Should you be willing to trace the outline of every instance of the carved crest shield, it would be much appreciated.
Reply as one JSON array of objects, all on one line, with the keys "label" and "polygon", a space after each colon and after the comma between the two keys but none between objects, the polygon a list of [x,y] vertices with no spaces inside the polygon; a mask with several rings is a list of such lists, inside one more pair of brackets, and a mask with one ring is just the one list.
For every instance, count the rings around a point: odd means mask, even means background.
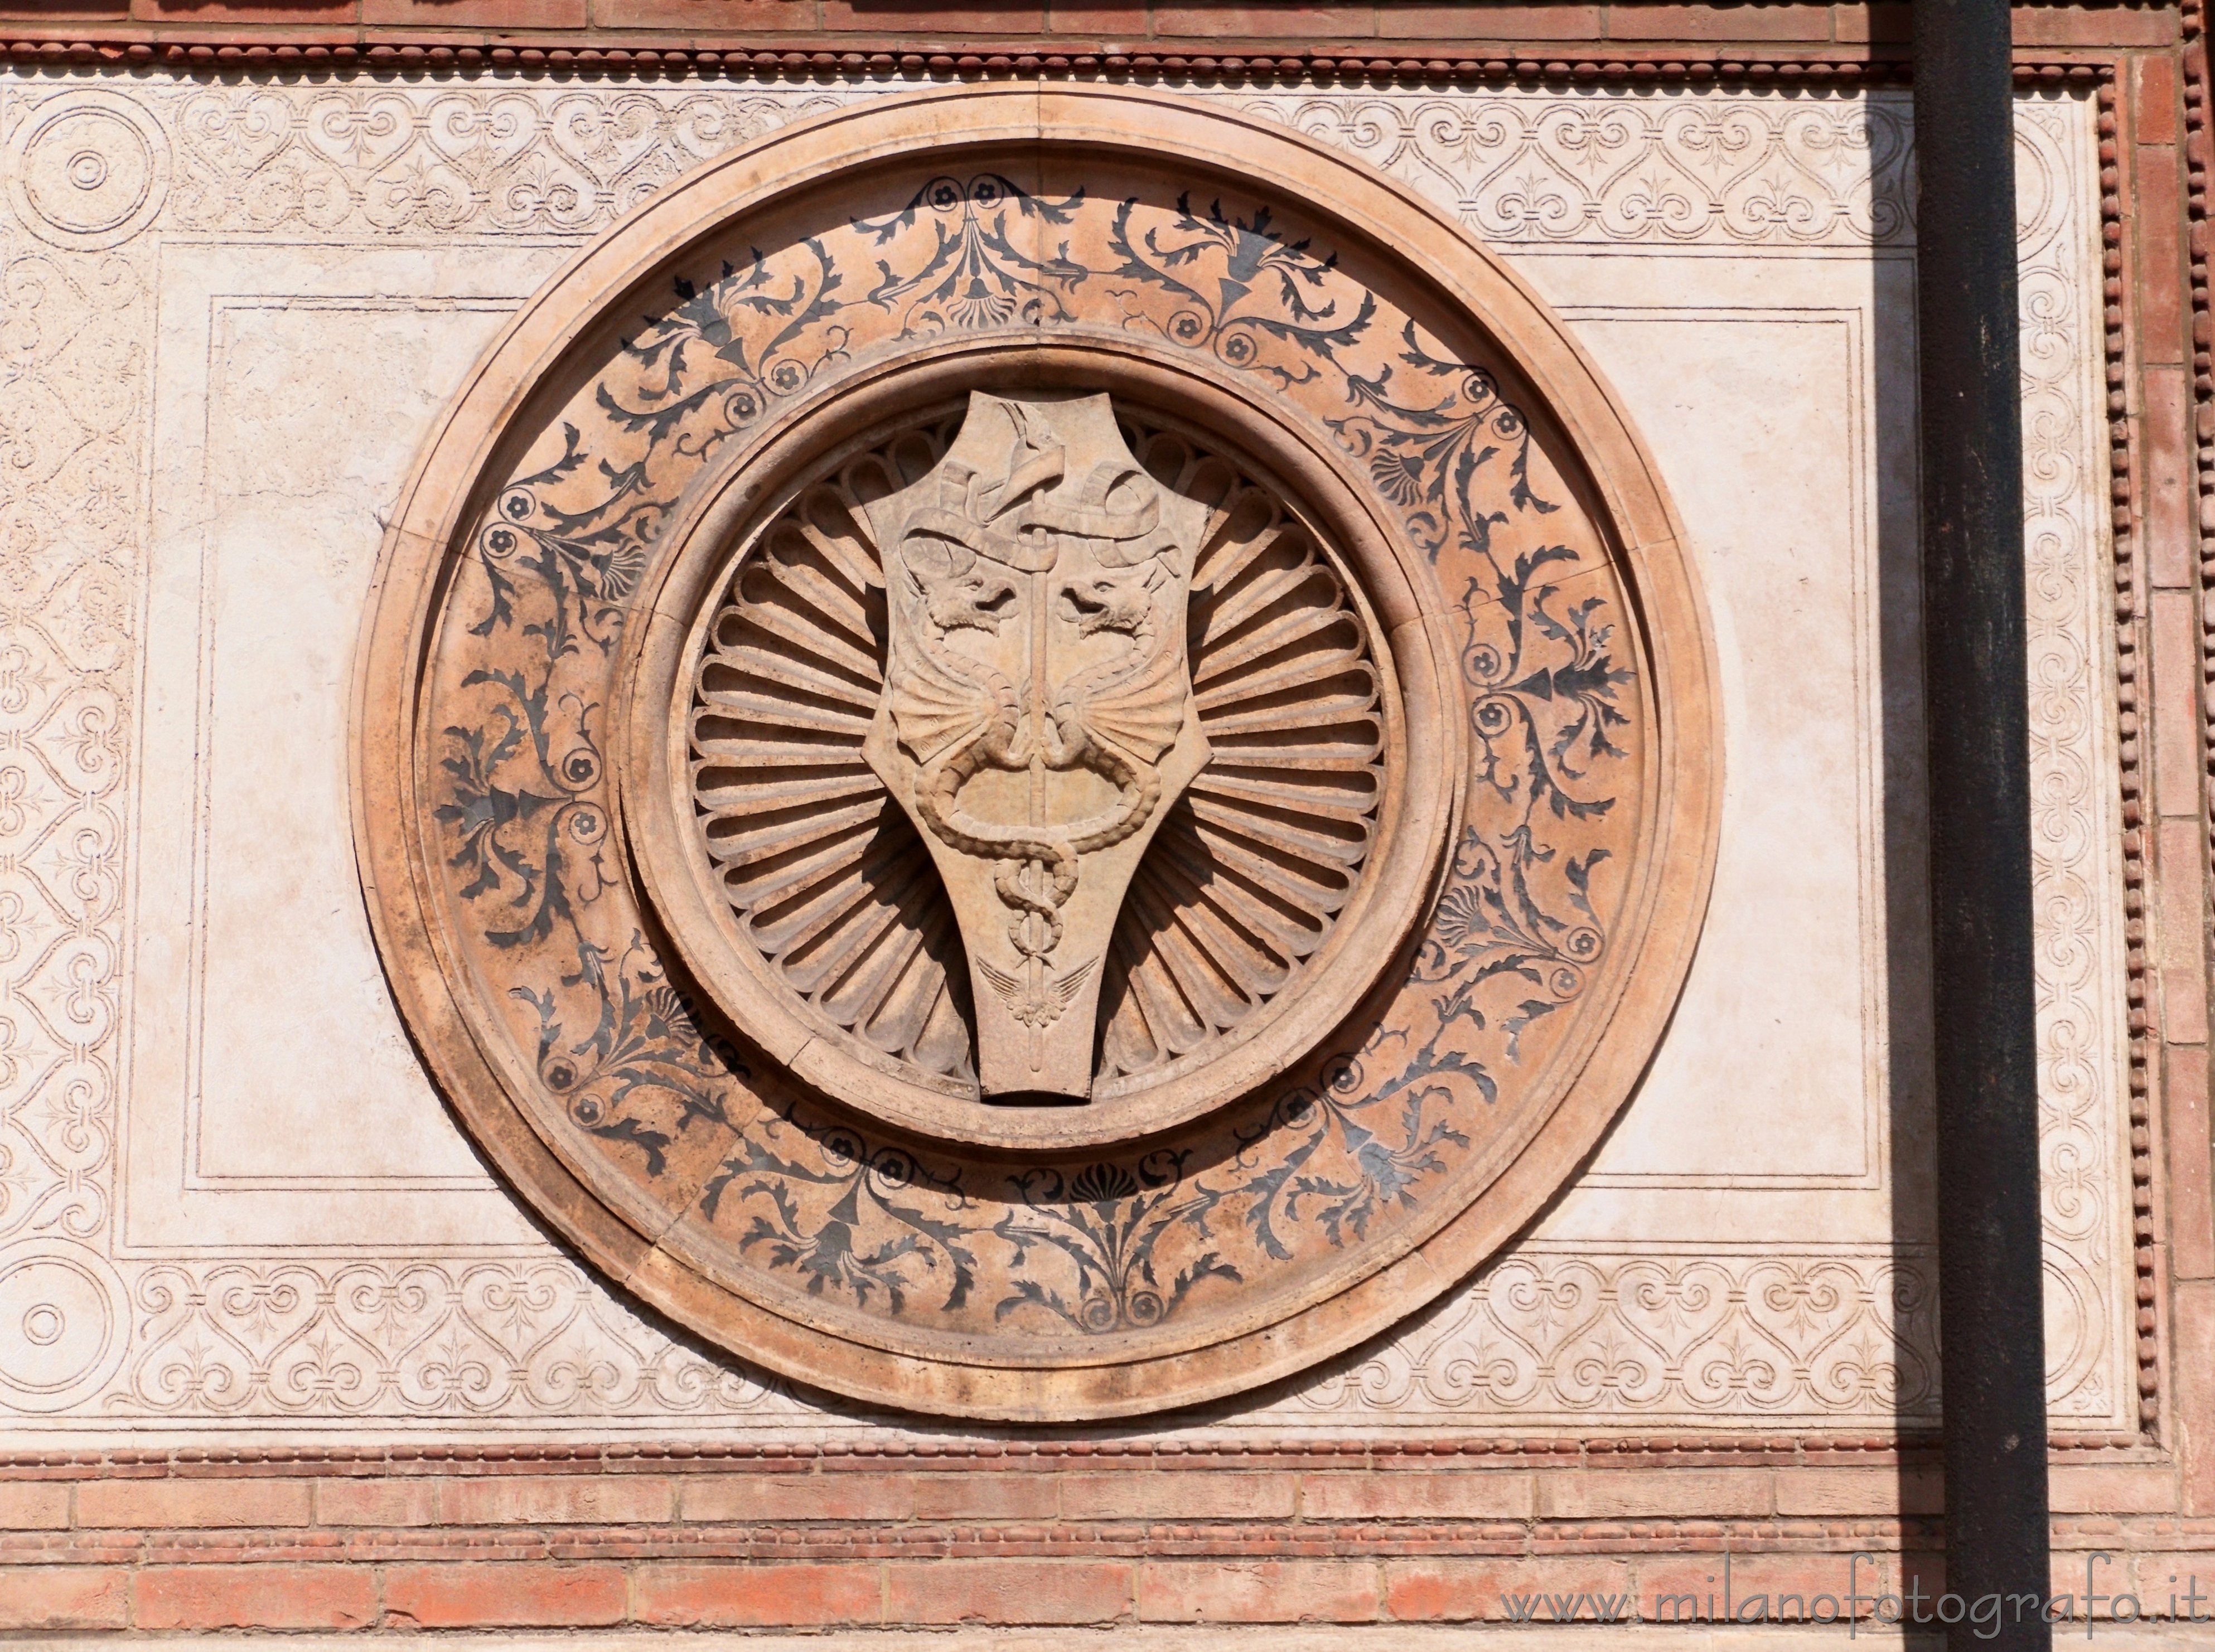
[{"label": "carved crest shield", "polygon": [[1209,759],[1194,709],[1187,644],[1187,606],[1205,506],[1162,486],[1131,455],[1107,395],[1009,399],[974,393],[959,437],[930,474],[869,508],[885,561],[889,628],[884,690],[865,750],[868,762],[917,824],[948,889],[970,962],[981,1091],[989,1097],[1082,1099],[1090,1093],[1097,1003],[1108,943],[1131,878],[1165,812]]}]

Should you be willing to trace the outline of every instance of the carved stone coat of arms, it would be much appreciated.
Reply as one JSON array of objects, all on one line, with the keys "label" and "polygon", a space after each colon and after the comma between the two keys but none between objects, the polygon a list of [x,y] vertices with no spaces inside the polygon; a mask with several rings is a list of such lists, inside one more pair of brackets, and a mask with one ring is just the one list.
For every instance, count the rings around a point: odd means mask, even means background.
[{"label": "carved stone coat of arms", "polygon": [[869,509],[886,561],[889,635],[885,688],[865,750],[869,763],[918,827],[948,889],[971,965],[980,1089],[986,1097],[1083,1099],[1090,1092],[1102,961],[1130,879],[1166,811],[1209,759],[1194,708],[1187,647],[1187,603],[1204,507],[1160,486],[1129,452],[1107,396],[1004,398],[976,393],[958,437],[933,472]]}]

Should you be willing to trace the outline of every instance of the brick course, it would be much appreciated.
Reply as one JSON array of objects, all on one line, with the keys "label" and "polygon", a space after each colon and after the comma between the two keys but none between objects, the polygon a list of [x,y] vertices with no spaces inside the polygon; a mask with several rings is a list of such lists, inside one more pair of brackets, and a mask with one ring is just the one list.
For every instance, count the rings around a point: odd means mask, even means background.
[{"label": "brick course", "polygon": [[285,1527],[306,1525],[310,1518],[311,1483],[304,1480],[176,1479],[117,1479],[92,1481],[77,1487],[75,1519],[80,1526],[121,1527]]},{"label": "brick course", "polygon": [[1398,1520],[1522,1518],[1535,1513],[1535,1478],[1528,1472],[1365,1474],[1359,1472],[1308,1475],[1301,1483],[1301,1508],[1311,1519]]},{"label": "brick course", "polygon": [[965,1624],[1063,1625],[1127,1621],[1132,1612],[1133,1567],[1126,1561],[1081,1559],[946,1559],[891,1563],[884,1569],[885,1622],[916,1625]]},{"label": "brick course", "polygon": [[339,1565],[238,1565],[219,1564],[148,1568],[137,1576],[135,1626],[148,1630],[216,1630],[219,1629],[341,1630],[367,1626],[377,1618],[376,1579],[368,1569]]},{"label": "brick course", "polygon": [[1629,1561],[1588,1556],[1523,1556],[1494,1558],[1465,1558],[1448,1556],[1386,1562],[1383,1569],[1383,1603],[1386,1618],[1406,1622],[1500,1621],[1508,1615],[1508,1599],[1543,1594],[1573,1599],[1579,1594],[1598,1594],[1615,1599],[1634,1591]]},{"label": "brick course", "polygon": [[633,1577],[633,1618],[639,1623],[656,1625],[740,1628],[823,1626],[876,1623],[882,1612],[882,1585],[877,1567],[800,1563],[737,1564],[702,1563],[641,1565]]},{"label": "brick course", "polygon": [[315,1484],[314,1503],[316,1523],[328,1527],[420,1527],[439,1523],[438,1486],[435,1481],[410,1479],[324,1479]]},{"label": "brick course", "polygon": [[[0,19],[35,40],[251,43],[292,35],[322,42],[423,44],[426,37],[480,48],[510,43],[704,47],[767,42],[971,46],[983,42],[1128,52],[1378,52],[1402,46],[1427,54],[1439,51],[1617,50],[1637,55],[1739,51],[1754,58],[1795,52],[1899,52],[1909,37],[1904,3],[1776,3],[1451,4],[1433,0],[1218,4],[1170,0],[1055,3],[1053,0],[973,0],[957,6],[918,0],[0,0]],[[2174,46],[2178,37],[2175,13],[2155,7],[2039,3],[2016,7],[2018,45],[2069,50]]]},{"label": "brick course", "polygon": [[[1870,1443],[1686,1441],[1675,1447],[1495,1443],[1433,1452],[1127,1453],[1046,1451],[899,1460],[830,1451],[770,1459],[539,1450],[499,1457],[293,1464],[273,1477],[249,1459],[28,1463],[0,1471],[0,1629],[590,1628],[694,1624],[736,1630],[899,1624],[1040,1625],[1157,1623],[1498,1622],[1544,1598],[1706,1595],[1728,1553],[1733,1596],[1841,1594],[1854,1551],[1867,1588],[1898,1588],[1901,1555],[1935,1542],[1936,1470],[1917,1454]],[[2181,1555],[2215,1581],[2215,1520],[2171,1513],[2181,1494],[2172,1462],[2110,1450],[2061,1464],[2056,1504],[2096,1511],[2086,1533],[2057,1518],[2060,1557],[2080,1574],[2089,1546],[2117,1552],[2119,1588],[2142,1551],[2173,1569]],[[986,1504],[1037,1512],[1001,1518],[961,1513]],[[226,1502],[257,1518],[215,1524]]]},{"label": "brick course", "polygon": [[1346,1558],[1230,1563],[1218,1561],[1153,1561],[1141,1567],[1138,1580],[1138,1618],[1147,1621],[1195,1623],[1344,1623],[1371,1621],[1378,1616],[1379,1569],[1374,1562]]},{"label": "brick course", "polygon": [[0,1629],[11,1631],[115,1629],[129,1623],[130,1572],[117,1568],[65,1565],[0,1566]]},{"label": "brick course", "polygon": [[385,1608],[389,1624],[426,1628],[506,1627],[599,1627],[623,1622],[628,1607],[628,1579],[623,1568],[611,1564],[568,1565],[545,1563],[469,1562],[459,1563],[395,1567],[383,1578]]},{"label": "brick course", "polygon": [[439,1516],[444,1522],[457,1525],[531,1524],[609,1524],[669,1520],[675,1514],[675,1490],[667,1479],[638,1477],[611,1478],[563,1476],[538,1478],[501,1478],[449,1482],[439,1493]]}]

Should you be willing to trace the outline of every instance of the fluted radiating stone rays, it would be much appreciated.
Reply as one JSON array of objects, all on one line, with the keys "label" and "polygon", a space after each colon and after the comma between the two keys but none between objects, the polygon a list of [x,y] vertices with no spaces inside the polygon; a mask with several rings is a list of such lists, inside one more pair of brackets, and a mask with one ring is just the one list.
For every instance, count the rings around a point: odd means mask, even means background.
[{"label": "fluted radiating stone rays", "polygon": [[[693,797],[703,841],[744,932],[775,976],[857,1042],[911,1080],[962,1092],[976,1086],[968,975],[948,899],[915,829],[864,762],[861,748],[882,689],[885,624],[882,563],[861,507],[930,474],[960,425],[951,411],[905,429],[801,489],[753,539],[715,615],[696,677],[691,740]],[[1328,554],[1273,490],[1181,433],[1126,421],[1129,449],[1162,485],[1207,506],[1189,624],[1195,705],[1213,757],[1168,814],[1132,882],[1105,964],[1095,1078],[1103,1084],[1143,1078],[1232,1032],[1297,980],[1359,879],[1384,790],[1384,731],[1369,633]]]}]

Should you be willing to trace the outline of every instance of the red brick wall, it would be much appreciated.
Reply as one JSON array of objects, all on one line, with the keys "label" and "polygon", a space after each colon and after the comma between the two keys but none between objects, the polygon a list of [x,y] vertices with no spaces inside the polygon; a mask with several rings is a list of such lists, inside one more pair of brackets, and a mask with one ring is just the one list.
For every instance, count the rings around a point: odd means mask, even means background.
[{"label": "red brick wall", "polygon": [[[1436,0],[1381,0],[1377,4],[1220,3],[1214,0],[979,0],[960,6],[923,0],[8,0],[0,17],[53,25],[135,23],[138,34],[170,31],[249,40],[261,32],[371,39],[388,31],[494,38],[587,32],[609,44],[634,34],[684,43],[823,37],[841,44],[856,35],[905,41],[1016,40],[1215,51],[1390,42],[1449,47],[1488,43],[1521,47],[1585,43],[1799,46],[1905,40],[1905,4],[1487,4]],[[2160,30],[2163,14],[2062,8],[2063,27],[2113,44]]]},{"label": "red brick wall", "polygon": [[[1502,1595],[1537,1590],[1647,1593],[1731,1549],[1739,1576],[1840,1594],[1850,1551],[1923,1543],[1936,1491],[1929,1470],[1891,1450],[1758,1443],[1746,1452],[1591,1452],[1573,1445],[1510,1443],[1402,1453],[1292,1449],[1218,1455],[1071,1445],[932,1452],[471,1451],[135,1459],[121,1453],[0,1470],[0,1628],[153,1629],[1017,1624],[1450,1621],[1500,1618]],[[1637,1542],[1624,1512],[1666,1507],[1678,1517]]]},{"label": "red brick wall", "polygon": [[[1739,54],[1752,60],[1807,55],[1898,55],[1906,42],[1908,7],[1896,0],[1834,4],[1506,4],[1379,0],[1369,4],[1224,3],[1220,0],[982,0],[948,6],[921,0],[0,0],[0,20],[28,43],[132,43],[279,47],[392,45],[482,51],[502,46],[546,50],[811,46],[838,55],[853,48],[988,52],[994,46],[1050,53],[1356,56],[1420,64],[1496,56],[1537,61],[1599,52],[1630,58]],[[2178,37],[2177,11],[2169,7],[2038,4],[2017,7],[2017,38],[2024,46],[2067,49],[2173,46]]]},{"label": "red brick wall", "polygon": [[[1372,1449],[1264,1448],[1219,1454],[1114,1443],[858,1450],[426,1448],[376,1452],[91,1455],[0,1467],[0,1629],[151,1630],[1022,1624],[1499,1622],[1517,1594],[1627,1594],[1650,1617],[1657,1595],[1718,1591],[1727,1556],[1733,1594],[1879,1595],[1916,1576],[1932,1587],[1938,1486],[1926,1453],[1870,1441],[1586,1444],[1550,1441]],[[2143,1455],[2110,1450],[2057,1471],[2056,1589],[2079,1590],[2091,1551],[2102,1590],[2138,1593],[2150,1616],[2164,1610],[2170,1572],[2215,1579],[2215,1542],[2200,1521],[2132,1512],[2175,1507],[2174,1470]]]}]

